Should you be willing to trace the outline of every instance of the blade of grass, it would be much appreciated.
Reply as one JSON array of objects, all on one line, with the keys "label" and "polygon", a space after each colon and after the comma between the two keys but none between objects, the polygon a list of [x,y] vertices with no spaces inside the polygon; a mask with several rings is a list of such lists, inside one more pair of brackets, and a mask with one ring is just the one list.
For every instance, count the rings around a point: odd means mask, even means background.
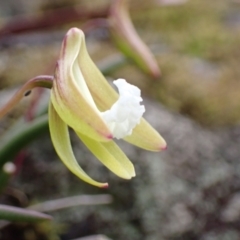
[{"label": "blade of grass", "polygon": [[60,199],[52,200],[33,205],[27,208],[34,210],[44,212],[48,212],[55,211],[66,208],[73,207],[81,205],[93,205],[108,204],[112,202],[112,196],[108,194],[100,194],[96,195],[86,195],[74,196]]},{"label": "blade of grass", "polygon": [[0,219],[2,220],[26,222],[37,222],[47,220],[51,220],[52,218],[52,217],[46,214],[41,213],[36,211],[25,209],[4,205],[0,205]]}]

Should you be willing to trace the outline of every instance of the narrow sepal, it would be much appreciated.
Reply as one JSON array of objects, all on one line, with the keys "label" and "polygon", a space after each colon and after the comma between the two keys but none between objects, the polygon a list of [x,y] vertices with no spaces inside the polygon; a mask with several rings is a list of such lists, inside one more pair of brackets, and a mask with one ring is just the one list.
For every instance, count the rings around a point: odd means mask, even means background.
[{"label": "narrow sepal", "polygon": [[100,187],[106,188],[109,185],[106,183],[101,183],[94,180],[87,175],[79,165],[73,153],[70,141],[70,139],[67,125],[64,123],[55,110],[51,102],[50,101],[49,108],[49,125],[51,138],[55,149],[59,157],[62,161],[67,167],[70,171],[84,181],[90,184]]},{"label": "narrow sepal", "polygon": [[132,144],[144,149],[151,151],[159,151],[164,150],[167,148],[167,144],[165,140],[162,137],[146,120],[142,118],[140,122],[133,130],[133,131],[132,135],[125,137],[124,140]]},{"label": "narrow sepal", "polygon": [[70,126],[77,131],[87,135],[92,138],[99,141],[107,141],[112,138],[111,132],[101,117],[100,113],[93,100],[86,83],[87,79],[82,74],[82,70],[86,68],[91,71],[85,63],[79,63],[79,55],[82,48],[85,48],[83,32],[76,28],[71,28],[68,32],[65,37],[63,42],[59,59],[57,64],[53,86],[51,93],[51,99],[56,110],[63,120]]},{"label": "narrow sepal", "polygon": [[97,158],[110,170],[118,176],[122,178],[129,179],[135,176],[135,172],[133,164],[131,162],[118,146],[114,141],[104,142],[100,143],[93,140],[79,133],[77,133],[77,134],[82,141]]}]

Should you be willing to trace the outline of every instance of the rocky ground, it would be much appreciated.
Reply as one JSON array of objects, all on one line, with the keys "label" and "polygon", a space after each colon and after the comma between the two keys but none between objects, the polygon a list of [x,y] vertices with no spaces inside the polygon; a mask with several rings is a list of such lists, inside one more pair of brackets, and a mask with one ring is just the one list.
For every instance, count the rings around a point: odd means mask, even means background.
[{"label": "rocky ground", "polygon": [[217,131],[213,131],[202,127],[193,121],[178,114],[171,112],[161,105],[146,99],[145,103],[147,110],[146,117],[166,139],[168,143],[168,149],[160,153],[153,153],[138,149],[126,143],[120,142],[122,148],[133,162],[136,168],[137,175],[132,181],[124,181],[110,173],[102,166],[94,158],[82,145],[74,135],[73,138],[74,149],[77,157],[88,173],[95,178],[108,181],[111,186],[106,190],[100,190],[89,186],[75,178],[60,162],[54,152],[48,135],[34,142],[27,150],[27,158],[23,164],[21,172],[16,178],[12,179],[11,186],[24,192],[33,202],[59,198],[82,193],[110,193],[114,199],[112,204],[101,207],[80,207],[52,213],[56,220],[56,225],[62,223],[70,225],[67,234],[63,235],[62,239],[70,239],[86,235],[102,233],[114,239],[151,240],[164,239],[169,240],[192,239],[235,240],[239,239],[240,195],[240,169],[239,156],[240,132],[239,127]]}]

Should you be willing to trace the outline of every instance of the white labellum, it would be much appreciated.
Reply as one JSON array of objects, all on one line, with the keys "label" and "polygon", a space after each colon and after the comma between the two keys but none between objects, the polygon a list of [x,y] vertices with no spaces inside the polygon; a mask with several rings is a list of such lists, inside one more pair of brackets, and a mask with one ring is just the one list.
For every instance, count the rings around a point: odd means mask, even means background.
[{"label": "white labellum", "polygon": [[126,136],[131,135],[133,128],[139,123],[142,116],[145,111],[145,107],[139,103],[142,101],[141,95],[140,97],[141,92],[139,88],[126,82],[126,80],[122,79],[117,80],[112,83],[117,86],[119,93],[119,99],[112,105],[111,109],[101,113],[103,118],[112,132],[113,136],[118,139],[123,138]]}]

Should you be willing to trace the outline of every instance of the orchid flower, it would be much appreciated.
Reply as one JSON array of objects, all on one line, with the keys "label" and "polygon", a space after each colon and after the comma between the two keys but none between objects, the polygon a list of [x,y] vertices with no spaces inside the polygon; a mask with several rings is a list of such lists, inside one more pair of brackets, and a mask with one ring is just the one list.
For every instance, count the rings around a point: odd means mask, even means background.
[{"label": "orchid flower", "polygon": [[[86,146],[105,166],[118,176],[125,179],[130,179],[135,176],[134,166],[123,152],[113,140],[113,138],[122,139],[144,149],[152,151],[159,151],[166,148],[166,142],[142,117],[145,110],[144,106],[139,103],[143,100],[140,95],[140,91],[137,87],[127,83],[124,79],[119,79],[113,82],[118,89],[119,95],[107,81],[91,59],[87,51],[84,33],[79,29],[73,28],[68,31],[63,41],[55,73],[53,79],[40,80],[40,82],[33,80],[30,84],[34,81],[40,86],[51,87],[51,95],[49,105],[49,125],[51,138],[55,149],[59,157],[69,170],[87,183],[100,187],[107,187],[108,183],[101,183],[94,180],[85,173],[78,163],[72,150],[68,128],[71,127]],[[29,88],[23,87],[24,91]]]},{"label": "orchid flower", "polygon": [[49,124],[52,141],[59,156],[65,164],[72,172],[85,181],[94,185],[104,187],[107,183],[98,183],[85,174],[78,164],[72,152],[67,126],[72,128],[83,142],[98,159],[108,168],[118,176],[127,179],[134,177],[135,173],[133,165],[112,139],[113,137],[122,138],[131,143],[143,148],[154,151],[158,151],[165,148],[166,144],[162,137],[144,120],[141,117],[145,110],[140,104],[142,100],[139,89],[122,79],[115,81],[114,84],[118,87],[119,95],[109,84],[88,55],[83,31],[76,28],[71,28],[65,36],[62,46],[58,62],[51,92],[51,101],[49,107]]}]

